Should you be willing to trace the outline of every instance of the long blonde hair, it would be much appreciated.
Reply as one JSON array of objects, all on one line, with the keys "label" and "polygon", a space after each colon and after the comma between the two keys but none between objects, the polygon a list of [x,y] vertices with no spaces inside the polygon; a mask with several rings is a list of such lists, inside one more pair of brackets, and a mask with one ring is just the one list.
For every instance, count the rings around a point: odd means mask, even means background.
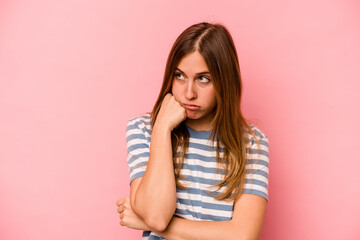
[{"label": "long blonde hair", "polygon": [[[216,98],[216,112],[212,124],[213,127],[211,131],[210,138],[216,142],[216,161],[225,169],[225,175],[222,181],[216,184],[218,188],[225,187],[225,191],[217,195],[216,199],[222,200],[227,199],[235,199],[239,197],[242,192],[245,179],[246,146],[249,142],[249,132],[258,141],[254,132],[245,120],[241,113],[240,106],[241,94],[242,86],[238,58],[234,43],[230,34],[224,26],[219,24],[212,24],[204,22],[190,26],[177,38],[170,52],[168,57],[164,75],[163,82],[159,95],[151,114],[151,125],[153,128],[164,97],[167,93],[171,93],[172,82],[174,78],[175,70],[181,59],[186,55],[197,50],[204,58],[208,67],[215,90]],[[177,128],[172,131],[171,137],[176,181],[177,187],[182,189],[186,188],[178,180],[183,178],[180,173],[184,162],[186,152],[189,142],[189,133],[183,121]],[[222,158],[220,158],[220,143],[224,149]],[[181,148],[180,157],[176,157],[178,148]]]}]

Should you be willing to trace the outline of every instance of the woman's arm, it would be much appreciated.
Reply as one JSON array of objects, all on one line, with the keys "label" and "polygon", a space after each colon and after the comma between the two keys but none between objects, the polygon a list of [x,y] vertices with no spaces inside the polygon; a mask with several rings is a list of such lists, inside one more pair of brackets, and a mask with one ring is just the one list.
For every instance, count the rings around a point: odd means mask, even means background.
[{"label": "woman's arm", "polygon": [[130,196],[131,202],[131,206],[134,212],[145,221],[146,225],[151,229],[155,231],[162,231],[166,228],[172,217],[176,208],[176,187],[173,164],[171,137],[171,131],[186,118],[185,110],[175,99],[171,94],[167,94],[164,99],[152,131],[149,158],[146,170],[144,176],[139,178],[134,179],[131,183],[131,191]]},{"label": "woman's arm", "polygon": [[262,197],[251,194],[242,194],[235,204],[232,221],[194,221],[173,217],[173,218],[165,231],[156,233],[170,240],[174,239],[175,240],[197,240],[240,239],[238,240],[247,239],[258,239],[260,234],[265,216],[267,201]]},{"label": "woman's arm", "polygon": [[[196,221],[173,217],[165,231],[154,231],[158,234],[169,240],[197,240],[240,239],[238,240],[247,239],[258,239],[261,232],[267,205],[265,198],[251,194],[242,194],[239,199],[235,203],[232,220],[228,221]],[[149,230],[144,222],[132,212],[130,204],[126,205],[126,198],[118,200],[118,212],[120,213],[121,225],[136,229]]]},{"label": "woman's arm", "polygon": [[176,188],[172,158],[171,139],[171,133],[169,130],[158,128],[154,128],[152,132],[149,160],[147,166],[144,176],[139,178],[134,179],[131,183],[130,193],[131,205],[135,213],[140,216],[151,229],[158,231],[162,231],[165,229],[172,217],[176,207]]}]

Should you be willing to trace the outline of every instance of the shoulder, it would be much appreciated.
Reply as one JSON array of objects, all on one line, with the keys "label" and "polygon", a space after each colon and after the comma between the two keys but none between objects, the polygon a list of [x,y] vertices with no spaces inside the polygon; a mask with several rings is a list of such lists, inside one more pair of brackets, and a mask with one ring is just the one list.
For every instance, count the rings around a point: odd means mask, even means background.
[{"label": "shoulder", "polygon": [[151,120],[150,113],[145,113],[131,118],[128,120],[127,129],[127,131],[137,128],[149,130],[151,130]]},{"label": "shoulder", "polygon": [[[256,139],[263,142],[268,142],[268,137],[263,130],[262,130],[258,127],[253,124],[251,124],[249,125],[254,134],[253,136],[249,130],[248,133],[248,138],[252,144],[256,143]],[[254,137],[255,134],[255,139]]]},{"label": "shoulder", "polygon": [[139,115],[135,117],[130,118],[127,125],[126,130],[126,137],[128,145],[135,144],[139,144],[137,143],[142,142],[148,144],[150,143],[151,135],[151,122],[150,113],[144,113],[146,114]]},{"label": "shoulder", "polygon": [[151,120],[150,113],[145,113],[134,117],[132,117],[128,120],[130,124],[131,123],[150,123]]},{"label": "shoulder", "polygon": [[[264,131],[262,130],[258,127],[253,124],[251,124],[249,125],[254,132],[257,138],[268,138]],[[250,135],[253,137],[251,134]]]},{"label": "shoulder", "polygon": [[129,119],[128,122],[126,129],[126,133],[127,139],[128,141],[132,139],[146,139],[149,143],[150,141],[151,133],[152,133],[150,113],[145,113]]}]

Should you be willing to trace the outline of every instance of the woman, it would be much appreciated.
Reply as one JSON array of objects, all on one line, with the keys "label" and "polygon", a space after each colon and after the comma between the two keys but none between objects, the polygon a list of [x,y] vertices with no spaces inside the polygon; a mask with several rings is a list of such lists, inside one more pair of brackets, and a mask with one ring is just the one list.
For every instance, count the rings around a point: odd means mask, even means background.
[{"label": "woman", "polygon": [[262,131],[253,125],[248,125],[241,114],[240,108],[241,82],[238,58],[232,38],[225,27],[218,24],[200,23],[189,27],[178,37],[171,50],[167,61],[162,88],[152,112],[129,120],[127,131],[128,160],[131,186],[130,197],[122,198],[117,202],[121,225],[136,229],[144,230],[142,239],[255,239],[259,237],[266,210],[268,195],[268,138]]}]

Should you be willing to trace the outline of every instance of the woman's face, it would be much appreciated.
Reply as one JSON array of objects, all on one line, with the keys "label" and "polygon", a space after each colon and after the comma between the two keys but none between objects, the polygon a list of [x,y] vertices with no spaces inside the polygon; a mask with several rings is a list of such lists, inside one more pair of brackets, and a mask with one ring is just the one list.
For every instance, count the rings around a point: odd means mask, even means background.
[{"label": "woman's face", "polygon": [[208,68],[204,59],[199,52],[195,51],[183,57],[176,68],[172,85],[172,93],[175,98],[186,110],[187,118],[185,122],[187,125],[196,130],[210,130],[211,128],[210,124],[215,114],[216,99],[215,95],[215,91]]}]

